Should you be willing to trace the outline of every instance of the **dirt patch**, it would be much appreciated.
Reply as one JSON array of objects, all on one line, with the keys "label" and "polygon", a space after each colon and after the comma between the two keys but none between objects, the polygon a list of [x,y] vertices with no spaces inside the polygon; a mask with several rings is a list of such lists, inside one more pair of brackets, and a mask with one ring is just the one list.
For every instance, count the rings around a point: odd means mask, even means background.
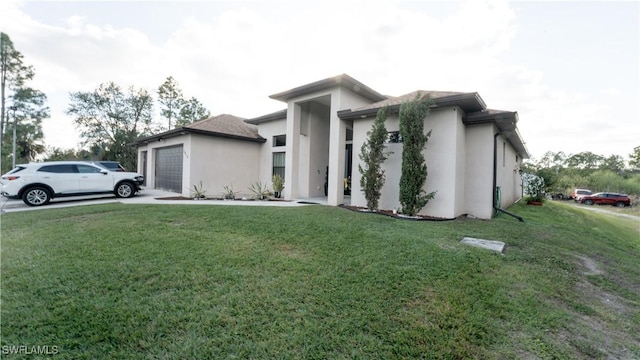
[{"label": "dirt patch", "polygon": [[286,257],[298,259],[306,258],[306,254],[300,249],[290,244],[279,244],[275,246],[276,250],[282,255]]},{"label": "dirt patch", "polygon": [[590,258],[585,256],[576,256],[577,258],[581,260],[583,267],[587,270],[583,272],[583,274],[588,275],[600,275],[604,274],[604,272],[593,259]]},{"label": "dirt patch", "polygon": [[595,283],[589,281],[590,277],[599,276],[616,276],[605,271],[602,263],[587,256],[576,256],[582,266],[578,270],[581,278],[577,280],[575,285],[576,301],[573,305],[559,302],[555,305],[564,307],[573,320],[556,334],[564,343],[570,345],[580,358],[628,359],[637,357],[640,346],[640,339],[635,335],[640,331],[633,320],[639,313],[636,303],[632,300],[606,290]]}]

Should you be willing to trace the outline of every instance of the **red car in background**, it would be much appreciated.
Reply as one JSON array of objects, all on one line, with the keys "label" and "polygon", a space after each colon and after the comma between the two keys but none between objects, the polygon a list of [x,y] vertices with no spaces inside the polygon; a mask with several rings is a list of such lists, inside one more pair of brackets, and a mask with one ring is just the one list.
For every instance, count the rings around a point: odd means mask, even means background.
[{"label": "red car in background", "polygon": [[591,195],[583,196],[580,200],[580,202],[589,205],[597,204],[600,205],[611,205],[619,207],[631,206],[631,201],[629,197],[624,194],[612,193],[601,192]]}]

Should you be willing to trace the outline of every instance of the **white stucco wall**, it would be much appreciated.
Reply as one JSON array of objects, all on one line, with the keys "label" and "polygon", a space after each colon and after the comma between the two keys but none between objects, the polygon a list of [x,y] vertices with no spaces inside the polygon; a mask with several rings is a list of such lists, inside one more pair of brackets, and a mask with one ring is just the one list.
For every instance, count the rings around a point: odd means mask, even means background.
[{"label": "white stucco wall", "polygon": [[484,124],[480,125],[466,126],[466,167],[465,202],[466,213],[481,218],[488,219],[492,218],[493,210],[492,188],[493,184],[493,137],[495,130],[493,124]]},{"label": "white stucco wall", "polygon": [[[199,184],[201,180],[207,196],[221,196],[225,186],[233,186],[234,191],[239,191],[238,196],[251,196],[249,189],[250,185],[260,180],[264,183],[260,178],[260,151],[263,144],[220,137],[213,137],[194,134],[190,135],[192,154],[198,154],[195,156],[191,156],[189,177],[183,180],[183,187],[193,188],[194,184]],[[188,192],[182,194],[188,195]]]},{"label": "white stucco wall", "polygon": [[224,186],[231,186],[242,195],[250,194],[248,188],[250,184],[258,181],[260,168],[260,150],[262,144],[219,137],[215,137],[192,134],[188,134],[153,142],[138,148],[139,167],[138,171],[142,172],[142,152],[147,150],[147,187],[153,188],[155,181],[155,149],[183,144],[183,157],[182,196],[189,196],[194,185],[202,183],[207,196],[221,196]]},{"label": "white stucco wall", "polygon": [[[345,155],[345,140],[347,123],[337,117],[337,111],[357,108],[372,102],[354,92],[339,86],[325,90],[288,100],[287,123],[287,154],[285,183],[294,182],[293,186],[285,188],[284,194],[286,199],[324,195],[324,179],[327,163],[329,166],[329,193],[327,199],[328,205],[338,205],[343,203],[343,186]],[[312,116],[325,116],[324,110],[317,108],[318,104],[307,106],[308,102],[319,101],[323,103],[329,103],[327,121],[317,121],[313,125]],[[325,145],[328,150],[328,164],[324,158]],[[314,128],[315,125],[325,126],[325,129]],[[302,128],[306,135],[299,136]],[[292,141],[288,140],[293,136],[297,137]],[[323,144],[325,135],[327,145]]]},{"label": "white stucco wall", "polygon": [[520,175],[518,171],[521,159],[512,146],[506,139],[499,135],[497,145],[498,159],[497,166],[497,180],[496,185],[500,187],[501,191],[501,203],[497,204],[502,208],[507,208],[521,197],[522,191]]},{"label": "white stucco wall", "polygon": [[[463,213],[464,205],[465,161],[466,155],[463,150],[465,146],[463,141],[466,137],[461,119],[460,110],[456,108],[433,109],[425,121],[424,132],[433,131],[424,151],[428,172],[425,188],[426,192],[438,191],[435,196],[419,214],[448,218],[455,217]],[[389,144],[388,149],[393,152],[384,164],[386,178],[379,205],[381,209],[389,209],[400,208],[399,195],[399,183],[401,172],[402,144]],[[354,120],[354,162],[352,204],[359,206],[366,206],[366,200],[360,189],[360,174],[357,170],[357,164],[361,164],[359,157],[360,149],[367,137],[367,132],[371,130],[373,119]],[[385,125],[388,131],[399,131],[399,120],[397,116],[388,117]]]},{"label": "white stucco wall", "polygon": [[[258,125],[258,131],[261,136],[266,139],[266,142],[260,146],[259,163],[259,180],[263,182],[268,182],[271,187],[271,183],[273,168],[273,152],[286,152],[286,146],[273,147],[273,136],[282,135],[286,134],[286,118],[266,122]],[[289,142],[289,138],[287,136],[287,142]],[[285,182],[285,188],[287,185]]]}]

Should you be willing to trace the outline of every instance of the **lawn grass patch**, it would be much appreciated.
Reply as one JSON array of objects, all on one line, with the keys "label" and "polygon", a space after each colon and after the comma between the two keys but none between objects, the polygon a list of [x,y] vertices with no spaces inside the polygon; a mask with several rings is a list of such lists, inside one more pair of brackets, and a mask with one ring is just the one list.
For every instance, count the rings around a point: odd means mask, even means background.
[{"label": "lawn grass patch", "polygon": [[[640,358],[640,297],[638,261],[640,250],[637,230],[607,216],[580,211],[564,205],[550,203],[540,208],[518,204],[510,209],[525,218],[524,224],[502,215],[491,221],[464,219],[447,222],[416,222],[322,206],[287,208],[231,206],[134,205],[112,204],[5,214],[1,218],[2,334],[0,345],[56,345],[62,358],[388,358]],[[505,255],[461,245],[459,241],[466,236],[504,241],[507,245]]]}]

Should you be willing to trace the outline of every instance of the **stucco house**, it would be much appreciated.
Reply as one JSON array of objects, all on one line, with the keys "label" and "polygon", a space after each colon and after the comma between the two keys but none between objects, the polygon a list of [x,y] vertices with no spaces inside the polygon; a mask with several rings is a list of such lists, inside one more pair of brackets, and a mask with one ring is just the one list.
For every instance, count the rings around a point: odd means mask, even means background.
[{"label": "stucco house", "polygon": [[[424,153],[429,170],[425,191],[438,193],[419,214],[450,219],[467,213],[480,218],[491,218],[497,209],[507,207],[522,197],[520,165],[529,155],[517,127],[518,112],[488,109],[478,93],[418,91],[396,97],[383,95],[346,74],[342,74],[274,94],[270,98],[286,103],[286,109],[251,119],[244,119],[230,115],[221,115],[138,140],[138,171],[146,175],[147,187],[169,190],[188,196],[192,187],[201,182],[210,194],[221,194],[225,185],[246,194],[250,185],[258,181],[269,183],[273,174],[281,174],[285,180],[284,199],[289,200],[326,197],[326,204],[336,206],[345,203],[345,195],[353,206],[366,206],[366,201],[360,189],[359,153],[379,109],[387,105],[391,111],[385,125],[390,134],[387,146],[394,153],[385,161],[386,180],[380,201],[380,209],[399,209],[398,191],[401,167],[402,141],[397,135],[399,128],[398,111],[402,103],[414,99],[417,94],[431,97],[434,104],[424,122],[425,131],[433,131]],[[345,191],[345,185],[350,183],[350,191]]]}]

